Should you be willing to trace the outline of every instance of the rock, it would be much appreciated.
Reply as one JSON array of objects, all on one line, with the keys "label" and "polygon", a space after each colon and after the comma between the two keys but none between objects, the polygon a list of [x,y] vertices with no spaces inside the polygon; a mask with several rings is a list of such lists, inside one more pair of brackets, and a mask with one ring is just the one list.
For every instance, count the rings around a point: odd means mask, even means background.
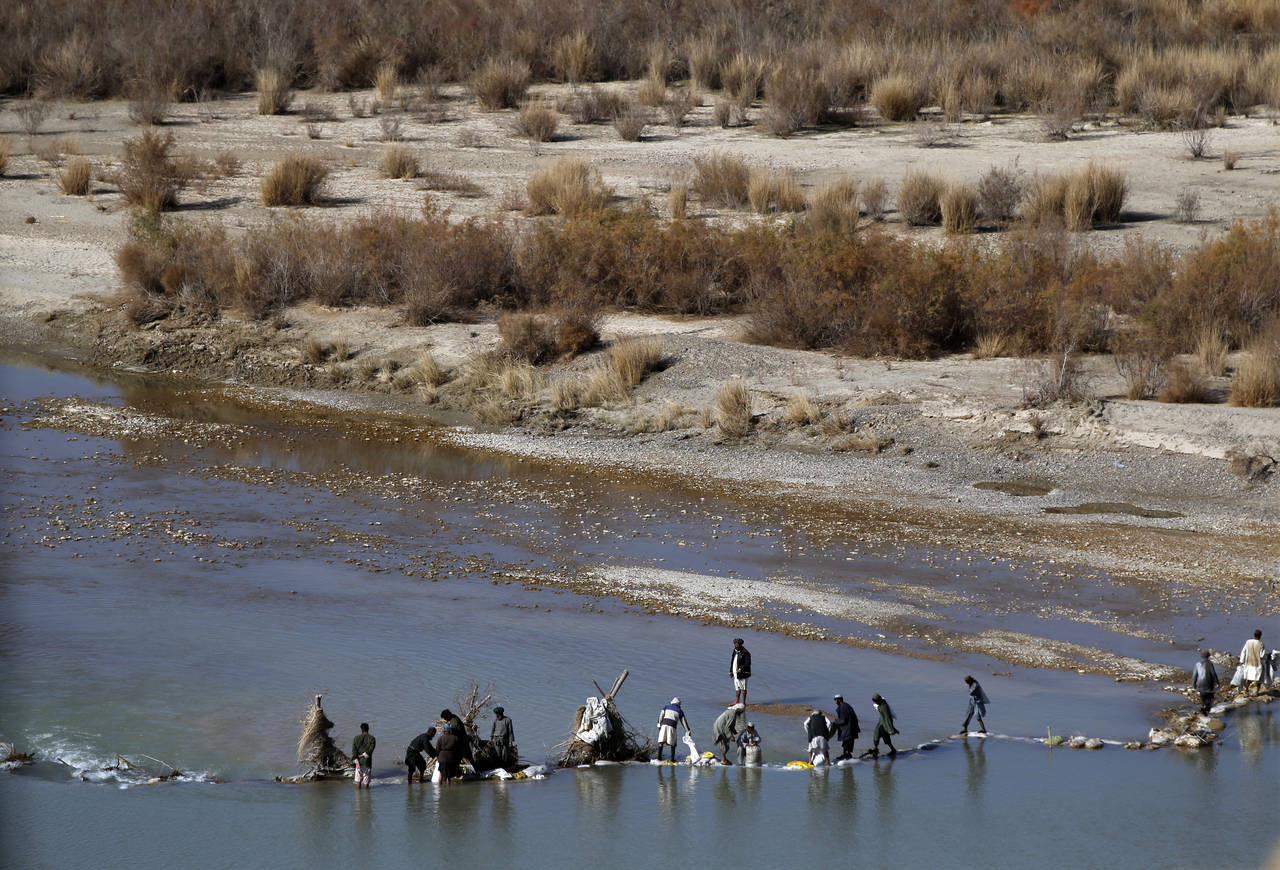
[{"label": "rock", "polygon": [[1130,741],[1125,744],[1125,749],[1130,750],[1140,750],[1143,748],[1143,744],[1139,741]]},{"label": "rock", "polygon": [[1148,742],[1154,746],[1162,746],[1170,744],[1175,740],[1177,735],[1170,730],[1152,728],[1149,733]]},{"label": "rock", "polygon": [[1089,750],[1098,750],[1103,748],[1104,744],[1102,740],[1098,738],[1090,738],[1084,742],[1084,747]]},{"label": "rock", "polygon": [[1204,727],[1213,732],[1220,732],[1226,729],[1226,723],[1223,719],[1214,717],[1215,718],[1209,718],[1204,721]]},{"label": "rock", "polygon": [[1174,745],[1181,748],[1202,748],[1208,744],[1203,738],[1196,734],[1185,734],[1175,738]]},{"label": "rock", "polygon": [[1085,737],[1077,735],[1071,738],[1069,742],[1070,748],[1077,749],[1085,748],[1087,741]]}]

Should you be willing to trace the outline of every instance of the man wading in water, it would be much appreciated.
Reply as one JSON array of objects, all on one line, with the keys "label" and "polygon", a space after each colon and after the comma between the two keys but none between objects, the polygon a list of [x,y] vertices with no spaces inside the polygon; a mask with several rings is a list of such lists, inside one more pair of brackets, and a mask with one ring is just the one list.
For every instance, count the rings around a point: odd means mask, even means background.
[{"label": "man wading in water", "polygon": [[878,720],[873,733],[873,746],[869,753],[872,757],[879,757],[879,744],[883,740],[888,747],[890,758],[896,756],[897,752],[891,740],[891,736],[900,733],[896,728],[894,715],[886,700],[878,693],[872,696],[873,705],[878,715]]},{"label": "man wading in water", "polygon": [[1193,670],[1193,687],[1199,694],[1201,703],[1200,710],[1202,714],[1209,714],[1213,701],[1216,689],[1219,684],[1219,678],[1207,650],[1200,650],[1200,658]]},{"label": "man wading in water", "polygon": [[676,736],[678,725],[683,724],[686,730],[686,734],[691,737],[691,730],[689,726],[678,697],[673,697],[670,702],[660,711],[658,723],[658,747],[657,760],[662,762],[664,747],[671,746],[671,761],[676,761],[676,754],[677,740]]},{"label": "man wading in water", "polygon": [[352,757],[355,763],[355,782],[358,790],[362,786],[369,789],[372,763],[372,757],[376,744],[376,739],[369,731],[369,723],[360,723],[361,733],[354,738],[352,746]]},{"label": "man wading in water", "polygon": [[734,638],[730,674],[734,681],[735,693],[735,703],[745,705],[747,700],[747,683],[751,673],[751,653],[745,648],[743,638]]},{"label": "man wading in water", "polygon": [[405,763],[408,769],[407,782],[411,783],[416,772],[420,782],[425,782],[426,762],[423,756],[423,752],[433,758],[437,755],[435,747],[432,742],[437,732],[436,727],[430,727],[427,731],[414,738],[409,744],[406,750]]},{"label": "man wading in water", "polygon": [[987,705],[990,701],[979,683],[971,676],[965,676],[964,681],[968,687],[969,702],[967,714],[961,728],[961,734],[967,733],[970,722],[976,714],[981,733],[987,733],[984,720]]},{"label": "man wading in water", "polygon": [[493,709],[495,719],[492,725],[490,743],[498,759],[500,765],[504,767],[512,766],[517,762],[513,726],[511,718],[504,716],[504,708],[496,705]]}]

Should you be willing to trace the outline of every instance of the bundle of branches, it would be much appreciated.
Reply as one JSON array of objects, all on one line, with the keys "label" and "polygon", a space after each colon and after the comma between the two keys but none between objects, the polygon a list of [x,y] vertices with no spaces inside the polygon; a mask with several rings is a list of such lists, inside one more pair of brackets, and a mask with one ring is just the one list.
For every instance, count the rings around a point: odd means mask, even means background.
[{"label": "bundle of branches", "polygon": [[476,682],[472,681],[463,691],[455,696],[455,711],[464,725],[477,772],[487,771],[502,766],[502,761],[487,739],[482,739],[476,719],[485,714],[493,695],[493,686],[488,687],[482,691]]},{"label": "bundle of branches", "polygon": [[599,761],[647,761],[654,750],[653,745],[649,739],[635,731],[619,712],[613,701],[630,671],[624,670],[607,694],[593,681],[601,697],[609,727],[594,743],[582,740],[577,735],[591,724],[583,721],[587,710],[586,706],[579,707],[576,714],[573,733],[569,739],[556,748],[563,750],[557,764],[560,768],[574,767]]},{"label": "bundle of branches", "polygon": [[321,775],[346,770],[352,768],[351,760],[334,742],[329,732],[334,727],[334,723],[328,719],[322,709],[322,693],[316,695],[312,706],[301,718],[300,723],[302,730],[298,743],[297,752],[298,763],[311,765],[313,775]]}]

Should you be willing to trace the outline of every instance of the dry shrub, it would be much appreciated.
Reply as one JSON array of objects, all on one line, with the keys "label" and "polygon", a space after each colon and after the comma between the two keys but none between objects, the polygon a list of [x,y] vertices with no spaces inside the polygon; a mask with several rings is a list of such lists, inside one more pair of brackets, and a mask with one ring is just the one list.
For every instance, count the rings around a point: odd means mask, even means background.
[{"label": "dry shrub", "polygon": [[821,409],[808,395],[800,395],[792,398],[788,403],[783,413],[782,419],[787,425],[795,427],[803,427],[815,424],[821,419]]},{"label": "dry shrub", "polygon": [[524,313],[505,314],[499,319],[498,328],[505,351],[512,357],[537,366],[555,359],[576,356],[592,348],[600,340],[594,316],[583,310],[542,314]]},{"label": "dry shrub", "polygon": [[279,115],[287,112],[293,97],[289,75],[279,69],[265,68],[259,70],[256,75],[257,103],[257,114],[262,115]]},{"label": "dry shrub", "polygon": [[687,211],[688,185],[682,182],[673,184],[668,193],[668,207],[671,219],[676,220],[682,220],[686,217]]},{"label": "dry shrub", "polygon": [[11,152],[11,142],[7,139],[0,139],[0,177],[2,177],[7,173]]},{"label": "dry shrub", "polygon": [[1188,224],[1195,223],[1198,219],[1201,206],[1199,193],[1193,188],[1186,186],[1179,190],[1175,198],[1174,213],[1175,221]]},{"label": "dry shrub", "polygon": [[315,204],[322,198],[324,184],[329,170],[319,159],[305,155],[294,153],[273,165],[260,184],[264,206],[298,206]]},{"label": "dry shrub", "polygon": [[808,205],[808,225],[818,232],[828,232],[843,235],[853,232],[856,228],[859,217],[858,202],[858,183],[853,177],[845,176],[828,182],[816,190]]},{"label": "dry shrub", "polygon": [[966,183],[953,182],[946,187],[940,199],[941,220],[945,231],[949,234],[967,234],[976,231],[979,204],[979,196],[976,186]]},{"label": "dry shrub", "polygon": [[1243,407],[1280,407],[1280,351],[1275,342],[1259,342],[1250,348],[1247,356],[1237,369],[1231,381],[1230,405]]},{"label": "dry shrub", "polygon": [[448,373],[443,369],[430,351],[422,351],[414,365],[421,382],[432,387],[438,387],[448,382],[449,378]]},{"label": "dry shrub", "polygon": [[942,216],[940,202],[941,196],[947,186],[942,178],[932,173],[914,170],[905,175],[898,194],[898,210],[909,225],[916,226],[938,225]]},{"label": "dry shrub", "polygon": [[321,100],[309,99],[304,102],[301,111],[301,116],[304,121],[312,123],[329,122],[334,122],[338,120],[337,115],[330,103]]},{"label": "dry shrub", "polygon": [[710,205],[732,208],[741,208],[749,202],[749,185],[751,173],[745,161],[737,156],[712,150],[707,156],[695,158],[692,188],[702,201]]},{"label": "dry shrub", "polygon": [[1009,352],[1009,339],[1003,332],[993,331],[986,331],[978,335],[974,345],[973,356],[977,359],[991,359],[1006,356]]},{"label": "dry shrub", "polygon": [[643,135],[645,129],[648,124],[648,120],[644,111],[633,103],[628,103],[613,116],[613,125],[620,138],[626,141],[639,141]]},{"label": "dry shrub", "polygon": [[822,120],[830,105],[828,90],[819,70],[791,59],[775,65],[769,75],[765,88],[766,111],[764,119],[766,127],[775,135],[785,139],[807,125],[815,124]]},{"label": "dry shrub", "polygon": [[559,117],[554,107],[547,101],[538,100],[526,102],[519,111],[516,122],[516,130],[518,134],[536,143],[548,142],[554,137],[559,125]]},{"label": "dry shrub", "polygon": [[724,52],[719,38],[712,34],[703,34],[696,37],[691,37],[685,41],[685,50],[691,87],[703,90],[713,90],[721,87],[720,70],[721,60]]},{"label": "dry shrub", "polygon": [[831,449],[838,452],[847,452],[851,451],[878,454],[894,444],[894,440],[888,437],[872,435],[848,435],[831,443]]},{"label": "dry shrub", "polygon": [[1239,159],[1239,152],[1233,149],[1224,149],[1222,156],[1223,168],[1228,171],[1235,169]]},{"label": "dry shrub", "polygon": [[602,361],[598,363],[589,371],[578,395],[578,400],[582,405],[593,407],[613,402],[621,402],[629,399],[635,387],[639,385],[649,373],[657,369],[661,364],[663,352],[662,338],[648,337],[622,340],[612,345]]},{"label": "dry shrub", "polygon": [[1123,206],[1128,193],[1128,184],[1125,175],[1120,171],[1103,166],[1091,161],[1084,171],[1088,178],[1088,183],[1094,204],[1093,222],[1104,224],[1114,224],[1120,221]]},{"label": "dry shrub", "polygon": [[775,203],[778,211],[784,213],[797,213],[805,210],[806,204],[806,197],[797,177],[794,172],[783,172],[775,176],[774,191]]},{"label": "dry shrub", "polygon": [[870,91],[869,102],[884,119],[891,121],[913,121],[924,104],[924,98],[920,90],[912,80],[904,75],[896,74],[883,77],[875,82]]},{"label": "dry shrub", "polygon": [[887,207],[889,197],[887,185],[883,178],[875,177],[868,181],[864,186],[862,192],[862,200],[865,211],[868,217],[875,222],[883,221]]},{"label": "dry shrub", "polygon": [[593,86],[589,90],[580,91],[564,101],[562,111],[566,112],[576,124],[584,124],[611,121],[627,107],[627,99],[616,89],[606,89],[599,86]]},{"label": "dry shrub", "polygon": [[1022,214],[1024,219],[1030,226],[1039,227],[1061,225],[1064,220],[1064,206],[1070,179],[1065,175],[1035,176],[1030,186]]},{"label": "dry shrub", "polygon": [[766,214],[771,212],[774,206],[775,179],[773,173],[767,169],[753,169],[750,173],[748,183],[748,199],[753,210],[759,214]]},{"label": "dry shrub", "polygon": [[1063,218],[1066,229],[1074,231],[1084,231],[1092,228],[1096,201],[1092,187],[1086,174],[1079,173],[1070,177],[1066,186],[1063,203]]},{"label": "dry shrub", "polygon": [[642,81],[637,90],[637,100],[641,105],[653,108],[660,107],[667,96],[665,76],[651,74]]},{"label": "dry shrub", "polygon": [[170,88],[163,83],[152,80],[141,80],[130,85],[130,100],[128,108],[128,116],[133,123],[154,126],[163,123],[168,113],[170,104]]},{"label": "dry shrub", "polygon": [[557,214],[564,216],[577,216],[606,209],[614,191],[603,183],[599,173],[584,160],[577,158],[564,158],[552,166],[538,171],[531,176],[527,185],[528,213],[534,215]]},{"label": "dry shrub", "polygon": [[182,174],[178,165],[170,155],[174,142],[172,134],[162,134],[148,129],[139,137],[125,141],[121,164],[115,179],[127,203],[154,213],[176,205],[178,193],[190,180]]},{"label": "dry shrub", "polygon": [[1212,396],[1205,373],[1193,362],[1175,360],[1168,365],[1164,385],[1158,395],[1159,401],[1167,403],[1204,403],[1210,401]]},{"label": "dry shrub", "polygon": [[236,154],[227,150],[218,153],[214,159],[214,163],[220,175],[225,178],[238,175],[240,168],[240,160]]},{"label": "dry shrub", "polygon": [[1206,373],[1213,377],[1221,377],[1225,372],[1230,346],[1219,329],[1212,327],[1203,327],[1197,336],[1194,351],[1194,356]]},{"label": "dry shrub", "polygon": [[392,142],[399,141],[403,138],[402,129],[402,120],[399,115],[385,114],[380,116],[378,120],[380,141],[387,142]]},{"label": "dry shrub", "polygon": [[722,435],[728,438],[742,438],[750,433],[754,425],[751,392],[741,380],[733,380],[722,385],[717,391],[714,405],[716,422]]},{"label": "dry shrub", "polygon": [[1076,404],[1090,399],[1089,384],[1079,357],[1071,351],[1065,351],[1059,358],[1046,361],[1037,369],[1030,366],[1027,379],[1023,386],[1023,405],[1029,408],[1043,408],[1056,404]]},{"label": "dry shrub", "polygon": [[584,30],[579,30],[572,34],[561,37],[556,43],[553,50],[553,62],[556,74],[560,80],[575,86],[589,78],[594,64],[594,49]]},{"label": "dry shrub", "polygon": [[19,119],[20,124],[25,134],[29,137],[37,135],[48,117],[52,110],[51,104],[47,100],[39,99],[28,99],[19,103],[14,110]]},{"label": "dry shrub", "polygon": [[584,385],[580,378],[575,377],[558,380],[551,385],[550,397],[553,408],[557,411],[563,413],[577,410],[582,404]]},{"label": "dry shrub", "polygon": [[994,225],[1002,227],[1007,226],[1013,222],[1025,196],[1025,186],[1021,172],[1015,166],[1004,168],[994,166],[981,176],[978,185],[978,195],[982,215]]},{"label": "dry shrub", "polygon": [[374,78],[374,85],[379,102],[385,106],[392,106],[396,101],[400,88],[400,81],[397,66],[394,62],[386,61],[378,65]]},{"label": "dry shrub", "polygon": [[[461,173],[447,170],[440,170],[428,169],[420,173],[422,188],[429,191],[449,192],[461,196],[473,198],[483,196],[485,192],[484,188],[477,184]],[[526,204],[523,200],[512,210],[523,210]]]},{"label": "dry shrub", "polygon": [[1168,354],[1167,345],[1142,331],[1129,331],[1117,336],[1113,343],[1113,360],[1119,374],[1124,378],[1126,385],[1126,399],[1139,400],[1153,397],[1161,388],[1165,381]]},{"label": "dry shrub", "polygon": [[734,104],[744,110],[751,105],[759,95],[765,72],[766,64],[763,58],[739,51],[720,67],[720,75],[724,90]]},{"label": "dry shrub", "polygon": [[675,88],[668,92],[661,102],[661,109],[669,124],[678,131],[684,124],[686,117],[698,104],[698,98],[691,90],[683,88]]},{"label": "dry shrub", "polygon": [[400,143],[390,143],[383,147],[379,163],[379,171],[385,178],[402,179],[406,180],[416,178],[420,171],[418,161],[410,146]]},{"label": "dry shrub", "polygon": [[489,111],[518,107],[524,98],[530,82],[530,67],[522,61],[489,59],[478,71],[473,78],[472,83],[473,92],[480,108]]},{"label": "dry shrub", "polygon": [[91,164],[87,158],[81,157],[75,157],[67,162],[59,172],[58,183],[60,189],[65,195],[84,196],[89,192],[92,174]]}]

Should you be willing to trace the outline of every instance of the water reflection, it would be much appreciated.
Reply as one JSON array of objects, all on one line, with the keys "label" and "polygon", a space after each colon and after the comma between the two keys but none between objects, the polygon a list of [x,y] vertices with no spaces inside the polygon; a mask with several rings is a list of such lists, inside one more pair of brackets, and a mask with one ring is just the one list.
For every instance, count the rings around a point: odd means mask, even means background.
[{"label": "water reflection", "polygon": [[825,805],[829,800],[829,772],[824,769],[816,769],[809,773],[809,782],[806,791],[806,798],[810,804]]},{"label": "water reflection", "polygon": [[966,776],[966,789],[968,797],[972,800],[981,799],[986,774],[985,739],[978,739],[972,745],[970,739],[962,740],[962,747],[967,761]]},{"label": "water reflection", "polygon": [[675,767],[657,766],[657,805],[660,819],[667,820],[678,816],[679,802],[679,786]]},{"label": "water reflection", "polygon": [[888,827],[896,824],[896,812],[895,778],[893,774],[894,762],[881,758],[875,761],[873,765],[873,781],[876,792],[876,799],[877,815],[881,825]]}]

